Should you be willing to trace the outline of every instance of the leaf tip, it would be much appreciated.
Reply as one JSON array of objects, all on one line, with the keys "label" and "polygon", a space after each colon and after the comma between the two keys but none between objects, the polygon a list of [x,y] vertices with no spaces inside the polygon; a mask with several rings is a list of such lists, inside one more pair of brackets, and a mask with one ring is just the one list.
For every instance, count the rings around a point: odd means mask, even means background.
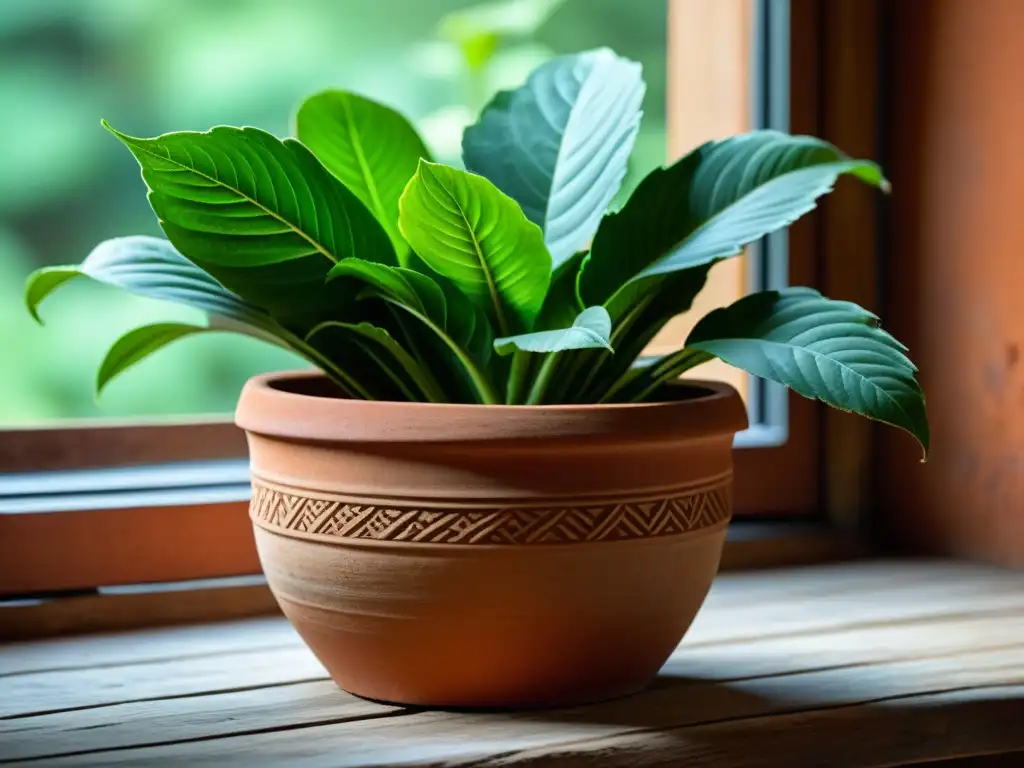
[{"label": "leaf tip", "polygon": [[879,182],[878,186],[881,192],[886,195],[891,194],[892,186],[888,179],[882,177]]},{"label": "leaf tip", "polygon": [[104,361],[97,373],[94,389],[94,400],[98,401],[100,398],[107,385],[113,377],[107,368],[106,361]]}]

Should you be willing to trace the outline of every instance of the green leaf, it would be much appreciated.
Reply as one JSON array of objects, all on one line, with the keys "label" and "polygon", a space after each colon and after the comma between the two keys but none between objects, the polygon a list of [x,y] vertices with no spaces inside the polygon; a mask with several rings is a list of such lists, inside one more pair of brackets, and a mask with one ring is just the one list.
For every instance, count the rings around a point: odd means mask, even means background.
[{"label": "green leaf", "polygon": [[217,127],[206,133],[178,132],[147,140],[123,135],[104,123],[135,154],[150,192],[149,199],[169,240],[183,255],[235,293],[265,309],[288,326],[304,330],[321,320],[335,317],[344,297],[323,283],[332,264],[351,256],[384,263],[396,263],[395,254],[385,231],[363,204],[297,140],[281,140],[255,128]]},{"label": "green leaf", "polygon": [[415,172],[419,158],[429,159],[430,155],[420,136],[406,118],[389,107],[356,94],[340,90],[325,90],[305,100],[296,114],[296,135],[317,157],[374,215],[387,232],[401,263],[405,266],[409,248],[398,228],[398,201],[405,186]]},{"label": "green leaf", "polygon": [[97,377],[96,390],[99,394],[113,378],[160,349],[179,339],[199,333],[223,329],[206,326],[170,322],[153,324],[133,329],[118,339],[110,348],[100,366]]},{"label": "green leaf", "polygon": [[483,369],[491,351],[490,345],[493,334],[487,321],[476,307],[457,291],[438,284],[433,278],[405,268],[370,263],[355,259],[348,259],[333,267],[329,280],[356,280],[368,287],[361,296],[380,299],[414,317],[426,326],[453,354],[472,382],[476,392],[482,402],[497,403],[497,396]]},{"label": "green leaf", "polygon": [[563,391],[574,393],[579,402],[593,402],[609,398],[631,381],[637,374],[629,370],[630,366],[671,319],[691,309],[693,301],[704,287],[711,264],[683,270],[675,274],[653,278],[645,283],[646,292],[633,294],[629,305],[622,301],[626,293],[617,293],[606,305],[614,324],[614,331],[611,342],[617,353],[613,356],[603,351],[586,353],[587,359],[578,360],[569,375],[562,377],[561,387]]},{"label": "green leaf", "polygon": [[358,280],[397,303],[428,319],[482,365],[487,363],[492,351],[493,330],[478,308],[474,305],[449,282],[440,276],[432,277],[404,268],[375,264],[356,259],[349,259],[335,266],[328,279],[349,278]]},{"label": "green leaf", "polygon": [[807,287],[752,294],[725,308],[712,311],[696,325],[687,340],[686,349],[707,353],[750,373],[786,385],[802,395],[904,429],[914,436],[927,454],[929,434],[924,395],[914,376],[916,369],[905,354],[906,348],[879,327],[875,316],[854,304],[825,298]]},{"label": "green leaf", "polygon": [[56,288],[73,278],[81,276],[119,288],[135,295],[177,303],[253,328],[253,335],[279,337],[284,331],[266,311],[243,300],[220,285],[217,281],[187,260],[166,240],[145,236],[131,236],[107,240],[96,246],[81,264],[42,268],[29,275],[25,292],[28,311],[39,321],[38,305]]},{"label": "green leaf", "polygon": [[[367,355],[410,401],[420,401],[425,399],[432,402],[443,402],[447,399],[437,382],[427,369],[422,366],[385,330],[367,322],[355,323],[347,323],[335,321],[328,321],[313,328],[305,339],[310,342],[314,336],[330,330],[339,331],[353,337]],[[410,390],[410,383],[419,391]]]},{"label": "green leaf", "polygon": [[447,306],[444,293],[434,280],[427,276],[406,268],[383,265],[352,258],[339,263],[333,267],[328,276],[328,281],[343,278],[355,279],[362,283],[369,285],[398,302],[429,318],[443,329],[448,330]]},{"label": "green leaf", "polygon": [[612,351],[609,341],[611,333],[611,318],[602,306],[588,308],[578,315],[571,327],[556,330],[540,331],[515,336],[496,339],[494,345],[499,354],[506,355],[517,349],[526,352],[542,353],[555,352],[577,349],[603,348]]},{"label": "green leaf", "polygon": [[349,395],[372,399],[371,394],[327,357],[282,326],[266,311],[238,297],[185,258],[166,240],[145,236],[132,236],[108,240],[95,247],[80,266],[43,267],[30,275],[26,284],[26,302],[30,313],[38,319],[38,305],[56,288],[74,277],[87,277],[97,282],[119,288],[135,295],[182,304],[206,313],[211,318],[211,327],[238,332],[291,349],[322,369]]},{"label": "green leaf", "polygon": [[791,136],[776,131],[762,130],[703,145],[673,165],[653,171],[638,186],[622,209],[604,218],[594,239],[590,258],[583,268],[580,284],[581,297],[589,304],[604,303],[621,290],[631,290],[630,283],[696,266],[739,253],[743,246],[788,225],[815,207],[817,198],[831,190],[840,175],[848,174],[884,190],[889,187],[877,165],[868,161],[852,160],[829,143],[811,137]]},{"label": "green leaf", "polygon": [[38,307],[43,300],[61,285],[70,280],[81,275],[79,268],[73,265],[66,265],[40,268],[34,271],[27,278],[24,291],[25,303],[29,313],[36,322],[42,325],[43,321],[38,312]]},{"label": "green leaf", "polygon": [[522,88],[499,94],[484,111],[478,123],[463,134],[463,157],[467,170],[483,175],[520,204],[526,216],[540,227],[556,267],[590,242],[601,218],[619,188],[627,170],[627,162],[639,128],[644,87],[640,65],[602,49],[558,57],[536,68]]},{"label": "green leaf", "polygon": [[400,201],[399,225],[408,242],[429,267],[448,279],[485,313],[499,333],[506,336],[531,330],[547,291],[551,273],[551,259],[545,247],[540,229],[526,218],[516,202],[501,192],[484,177],[421,160],[416,174],[408,184]]}]

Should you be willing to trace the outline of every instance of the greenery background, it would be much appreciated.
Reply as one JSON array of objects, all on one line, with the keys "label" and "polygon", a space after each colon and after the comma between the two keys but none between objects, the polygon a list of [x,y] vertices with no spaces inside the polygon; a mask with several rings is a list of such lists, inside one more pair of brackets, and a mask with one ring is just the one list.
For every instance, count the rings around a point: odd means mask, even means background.
[{"label": "greenery background", "polygon": [[[0,320],[0,425],[40,424],[56,419],[229,412],[244,380],[257,372],[300,365],[290,354],[242,337],[210,335],[172,346],[114,382],[98,402],[93,396],[94,373],[108,345],[123,332],[146,321],[196,318],[187,309],[132,297],[82,281],[70,284],[41,308],[47,327],[37,328],[22,307],[23,278],[36,266],[79,262],[99,240],[126,234],[160,234],[134,159],[98,125],[102,116],[132,135],[149,136],[172,130],[204,130],[216,124],[258,125],[280,136],[291,134],[290,117],[299,99],[325,86],[352,89],[394,106],[413,120],[438,158],[457,166],[461,130],[496,89],[518,85],[532,68],[552,55],[606,45],[642,63],[648,87],[641,133],[624,191],[665,158],[666,0],[505,0],[482,7],[466,0],[5,0],[0,3]],[[452,37],[467,7],[479,14],[473,37]]]}]

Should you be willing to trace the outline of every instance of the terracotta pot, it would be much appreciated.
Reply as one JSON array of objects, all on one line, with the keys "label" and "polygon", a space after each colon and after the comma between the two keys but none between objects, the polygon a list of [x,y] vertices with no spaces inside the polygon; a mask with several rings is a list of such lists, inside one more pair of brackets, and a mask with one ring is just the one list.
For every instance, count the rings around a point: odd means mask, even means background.
[{"label": "terracotta pot", "polygon": [[704,600],[718,566],[731,509],[732,435],[747,424],[743,402],[729,385],[705,382],[672,388],[676,401],[650,404],[559,406],[482,406],[352,401],[332,396],[329,382],[315,373],[288,373],[256,377],[244,387],[236,422],[248,433],[253,481],[251,512],[261,564],[282,610],[341,687],[362,697],[404,704],[463,707],[522,707],[568,705],[614,697],[644,688],[678,644]]}]

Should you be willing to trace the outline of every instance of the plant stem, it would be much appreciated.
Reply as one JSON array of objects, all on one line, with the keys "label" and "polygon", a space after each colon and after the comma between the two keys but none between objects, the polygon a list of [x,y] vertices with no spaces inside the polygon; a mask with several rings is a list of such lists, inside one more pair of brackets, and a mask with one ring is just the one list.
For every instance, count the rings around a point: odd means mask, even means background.
[{"label": "plant stem", "polygon": [[417,364],[418,370],[423,380],[416,382],[430,401],[439,403],[449,401],[443,389],[431,370],[412,334],[406,326],[405,322],[393,305],[387,304],[388,309],[391,313],[408,347],[412,353],[413,361]]},{"label": "plant stem", "polygon": [[357,381],[332,361],[313,347],[289,332],[287,332],[286,340],[293,349],[322,370],[337,384],[342,388],[346,395],[355,399],[376,400],[374,396]]},{"label": "plant stem", "polygon": [[[649,298],[645,297],[632,308],[627,313],[620,323],[614,329],[610,341],[611,347],[618,349],[623,336],[632,326],[647,307],[650,302]],[[604,366],[613,356],[604,350],[593,364],[583,383],[578,390],[579,394],[584,397],[588,394],[589,388]],[[623,352],[629,352],[620,350],[620,359]]]},{"label": "plant stem", "polygon": [[530,391],[529,395],[526,401],[526,405],[537,405],[542,403],[545,392],[561,358],[559,352],[550,352],[547,356],[543,363]]},{"label": "plant stem", "polygon": [[407,312],[416,317],[435,333],[452,351],[462,364],[470,378],[482,403],[494,405],[502,403],[488,379],[472,359],[448,334],[425,315],[395,300],[382,295],[381,299]]},{"label": "plant stem", "polygon": [[[411,390],[402,379],[402,378],[393,371],[368,345],[357,339],[355,342],[364,353],[374,361],[374,362],[384,373],[399,389],[408,400],[412,402],[422,401],[422,398]],[[422,392],[423,397],[426,397],[426,393]]]},{"label": "plant stem", "polygon": [[531,366],[531,360],[528,353],[517,350],[513,354],[508,380],[508,384],[505,403],[510,405],[514,404],[518,404],[521,398],[521,393],[528,373]]},{"label": "plant stem", "polygon": [[711,360],[714,356],[701,351],[684,348],[665,357],[663,361],[656,364],[649,381],[638,394],[629,397],[627,402],[641,402],[666,383],[677,378],[686,371],[704,362]]}]

